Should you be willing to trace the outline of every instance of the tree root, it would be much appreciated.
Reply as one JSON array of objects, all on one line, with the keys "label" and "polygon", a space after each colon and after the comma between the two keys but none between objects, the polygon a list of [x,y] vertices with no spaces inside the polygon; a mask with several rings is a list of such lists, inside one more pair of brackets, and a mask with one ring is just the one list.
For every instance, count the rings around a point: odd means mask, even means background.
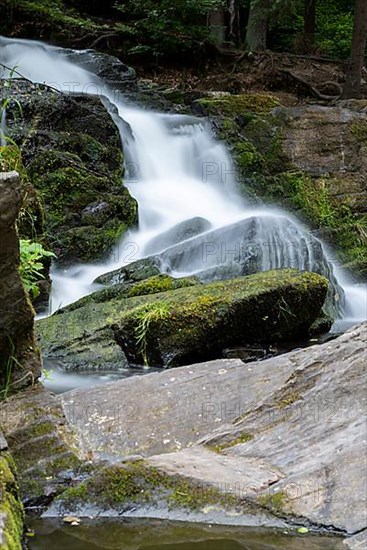
[{"label": "tree root", "polygon": [[291,71],[287,69],[280,69],[279,67],[278,71],[289,76],[304,86],[312,95],[318,99],[328,101],[333,101],[340,98],[342,94],[342,87],[336,82],[330,81],[323,85],[333,86],[337,90],[337,94],[330,95],[324,94],[317,90],[313,85],[302,78],[296,75]]}]

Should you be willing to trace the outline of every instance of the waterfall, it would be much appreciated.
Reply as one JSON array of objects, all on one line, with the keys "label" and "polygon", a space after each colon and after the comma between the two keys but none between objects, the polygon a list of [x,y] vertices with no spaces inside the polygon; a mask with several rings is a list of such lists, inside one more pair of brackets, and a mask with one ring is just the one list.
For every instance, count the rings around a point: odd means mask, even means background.
[{"label": "waterfall", "polygon": [[[100,264],[75,266],[63,272],[54,267],[52,271],[53,285],[52,310],[74,301],[97,288],[92,283],[97,276],[154,253],[159,260],[162,270],[176,276],[196,274],[205,281],[275,268],[292,267],[318,272],[328,277],[331,284],[329,294],[330,302],[344,303],[344,308],[338,308],[349,322],[363,319],[366,314],[366,288],[351,285],[347,274],[340,269],[327,248],[292,216],[279,209],[264,206],[255,207],[237,192],[234,164],[226,148],[214,138],[206,120],[192,116],[156,113],[129,105],[121,93],[108,87],[102,80],[90,71],[91,63],[84,67],[77,64],[78,54],[32,41],[0,38],[1,53],[0,62],[10,68],[16,66],[18,72],[34,82],[45,83],[65,92],[98,94],[117,123],[122,136],[127,172],[125,183],[139,204],[139,228],[128,232],[106,260]],[[2,76],[8,78],[11,74],[5,69]],[[85,51],[80,60],[89,55]]]}]

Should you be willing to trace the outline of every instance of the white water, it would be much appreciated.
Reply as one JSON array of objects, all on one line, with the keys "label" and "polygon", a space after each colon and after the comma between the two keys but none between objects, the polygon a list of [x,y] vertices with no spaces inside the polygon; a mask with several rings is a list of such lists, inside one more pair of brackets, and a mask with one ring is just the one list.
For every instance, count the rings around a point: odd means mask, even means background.
[{"label": "white water", "polygon": [[[180,115],[166,115],[129,107],[121,95],[109,89],[96,76],[68,60],[63,50],[32,41],[0,39],[0,62],[11,68],[16,67],[18,72],[35,82],[48,84],[59,90],[77,93],[97,93],[104,97],[107,108],[111,105],[117,107],[120,118],[130,126],[131,132],[125,124],[121,124],[125,155],[128,159],[128,176],[126,184],[139,203],[139,228],[129,233],[115,249],[107,260],[101,264],[76,266],[64,271],[52,268],[53,289],[50,308],[52,312],[99,288],[92,283],[97,276],[144,257],[153,251],[149,243],[176,225],[196,217],[204,218],[209,223],[210,230],[224,228],[241,220],[256,218],[259,230],[245,242],[261,247],[261,269],[288,266],[320,271],[320,260],[314,257],[313,247],[321,243],[290,216],[273,208],[255,208],[249,205],[237,194],[232,161],[224,146],[214,139],[204,120]],[[328,250],[324,246],[321,272],[332,272],[345,293],[346,306],[343,314],[345,323],[349,324],[366,318],[367,308],[366,285],[352,285],[347,274],[338,267]],[[215,268],[229,263],[211,255],[209,265],[201,265],[197,250],[192,254],[181,255],[180,268],[169,268],[174,276],[202,272],[204,268]],[[228,246],[237,245],[244,235],[232,232],[230,241],[219,238],[215,245],[222,249],[223,242]],[[9,77],[9,71],[3,70],[3,77]],[[184,245],[190,248],[191,239]],[[165,258],[171,254],[163,252]]]}]

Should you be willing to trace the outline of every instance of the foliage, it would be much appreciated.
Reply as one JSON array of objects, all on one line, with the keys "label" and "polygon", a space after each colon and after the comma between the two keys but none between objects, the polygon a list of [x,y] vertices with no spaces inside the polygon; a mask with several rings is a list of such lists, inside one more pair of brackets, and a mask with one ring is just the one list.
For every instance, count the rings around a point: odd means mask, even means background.
[{"label": "foliage", "polygon": [[42,272],[44,267],[42,261],[46,258],[56,257],[53,253],[44,249],[40,243],[30,241],[29,239],[24,240],[20,240],[20,265],[19,270],[25,289],[34,300],[39,294],[38,284],[44,277]]},{"label": "foliage", "polygon": [[321,0],[317,7],[317,21],[315,41],[318,47],[322,52],[338,58],[347,58],[350,53],[353,30],[353,22],[354,20],[353,11],[350,6],[350,2],[338,0]]},{"label": "foliage", "polygon": [[133,36],[135,45],[131,47],[129,53],[133,54],[150,53],[157,57],[168,54],[172,56],[185,54],[199,50],[206,44],[210,43],[210,31],[207,26],[207,17],[212,9],[221,5],[221,0],[178,0],[173,3],[169,0],[160,0],[159,2],[151,0],[129,0],[123,1],[117,1],[116,7],[122,16],[124,25],[124,31]]}]

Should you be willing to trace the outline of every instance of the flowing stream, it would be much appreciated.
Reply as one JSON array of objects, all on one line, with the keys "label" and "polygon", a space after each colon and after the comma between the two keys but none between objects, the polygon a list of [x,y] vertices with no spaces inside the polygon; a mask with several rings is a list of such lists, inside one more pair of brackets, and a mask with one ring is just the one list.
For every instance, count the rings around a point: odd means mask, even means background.
[{"label": "flowing stream", "polygon": [[[252,206],[237,191],[233,162],[225,147],[214,138],[208,124],[204,119],[174,114],[161,114],[132,106],[123,95],[110,88],[86,67],[93,65],[93,52],[71,52],[32,41],[0,38],[0,62],[10,69],[0,69],[3,78],[14,78],[20,74],[34,82],[45,83],[68,93],[99,94],[120,129],[127,169],[125,183],[139,204],[139,227],[126,235],[103,263],[89,265],[78,265],[66,270],[52,269],[53,288],[49,314],[100,287],[93,282],[100,275],[136,260],[154,254],[160,260],[161,270],[176,276],[197,274],[205,281],[286,266],[319,272],[327,276],[331,282],[330,303],[339,308],[339,328],[366,318],[366,287],[353,285],[334,260],[330,251],[292,216],[278,209]],[[167,524],[151,523],[145,526],[140,522],[133,532],[131,526],[116,523],[100,526],[93,523],[72,528],[54,522],[38,521],[34,526],[38,536],[28,544],[34,550],[52,547],[76,549],[105,548],[156,548],[201,550],[208,549],[226,550],[272,548],[306,549],[339,548],[339,541],[324,537],[288,537],[285,533],[233,531],[210,525],[202,528],[182,524],[167,531]],[[4,109],[1,119],[2,134],[6,135],[6,114]],[[77,374],[79,387],[85,384],[83,376]],[[56,383],[64,384],[64,377],[60,381],[56,372]],[[83,67],[86,57],[90,61]],[[15,66],[17,73],[10,74]],[[114,378],[113,372],[106,381]]]},{"label": "flowing stream", "polygon": [[[98,264],[74,266],[66,270],[52,269],[53,287],[49,313],[80,298],[98,288],[94,281],[98,276],[134,261],[153,254],[160,260],[161,270],[176,276],[197,274],[205,281],[280,267],[292,267],[318,272],[328,277],[330,281],[329,303],[339,310],[338,328],[366,318],[367,303],[366,286],[352,284],[347,274],[340,269],[325,245],[290,215],[278,209],[250,205],[237,191],[233,162],[225,147],[213,137],[209,125],[204,119],[174,114],[161,114],[132,106],[122,93],[111,88],[91,71],[94,53],[65,50],[34,41],[0,38],[0,62],[9,69],[2,69],[2,78],[15,78],[20,74],[34,82],[47,84],[65,92],[99,95],[119,127],[123,143],[127,172],[125,183],[139,204],[139,227],[125,235],[105,261]],[[5,133],[5,113],[2,119]],[[16,66],[16,73],[10,72]]]}]

